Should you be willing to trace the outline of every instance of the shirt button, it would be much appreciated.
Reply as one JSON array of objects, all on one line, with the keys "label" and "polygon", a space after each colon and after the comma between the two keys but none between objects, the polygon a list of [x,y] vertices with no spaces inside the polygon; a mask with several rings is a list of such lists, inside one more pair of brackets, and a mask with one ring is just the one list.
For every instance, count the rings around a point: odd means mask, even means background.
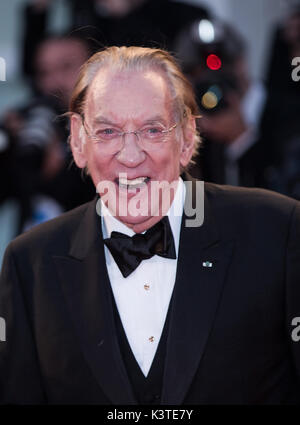
[{"label": "shirt button", "polygon": [[145,283],[144,288],[147,292],[150,288],[150,285],[146,284]]},{"label": "shirt button", "polygon": [[150,394],[146,394],[145,396],[144,394],[144,399],[145,403],[154,404],[154,403],[158,403],[160,400],[160,395],[156,394],[157,395]]},{"label": "shirt button", "polygon": [[154,341],[154,336],[150,336],[152,337],[149,337],[149,341],[152,342]]}]

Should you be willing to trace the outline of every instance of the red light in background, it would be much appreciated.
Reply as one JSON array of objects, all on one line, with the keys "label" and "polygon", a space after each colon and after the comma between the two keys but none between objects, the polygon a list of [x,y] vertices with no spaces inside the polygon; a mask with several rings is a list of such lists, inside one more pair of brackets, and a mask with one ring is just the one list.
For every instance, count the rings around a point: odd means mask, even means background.
[{"label": "red light in background", "polygon": [[207,57],[207,58],[206,62],[209,69],[210,68],[212,70],[217,70],[221,68],[222,64],[221,60],[217,55],[211,54]]}]

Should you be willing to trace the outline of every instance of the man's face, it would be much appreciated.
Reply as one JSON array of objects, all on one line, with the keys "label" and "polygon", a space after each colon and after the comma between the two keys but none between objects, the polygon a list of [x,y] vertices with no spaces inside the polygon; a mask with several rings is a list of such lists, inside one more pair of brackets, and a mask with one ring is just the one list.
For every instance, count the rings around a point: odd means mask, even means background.
[{"label": "man's face", "polygon": [[87,59],[88,53],[87,49],[84,44],[76,40],[61,39],[63,40],[50,40],[43,43],[38,49],[36,57],[36,80],[38,88],[43,95],[54,96],[58,98],[64,106],[67,106],[72,91],[77,79],[80,67],[85,61]]},{"label": "man's face", "polygon": [[[83,139],[82,152],[79,160],[73,145],[73,152],[75,160],[80,167],[87,166],[92,179],[101,196],[100,183],[107,181],[114,186],[115,192],[105,197],[109,206],[115,204],[116,208],[113,212],[117,218],[135,230],[148,228],[160,219],[151,217],[155,208],[155,214],[161,206],[163,194],[156,202],[151,195],[151,188],[154,182],[166,181],[170,183],[178,181],[180,173],[180,165],[186,166],[190,159],[194,147],[190,139],[186,141],[179,122],[179,132],[175,129],[170,132],[164,142],[158,144],[154,149],[148,150],[141,147],[135,134],[128,134],[123,137],[123,146],[118,152],[111,154],[104,151],[100,143],[96,143],[82,131],[81,118],[76,115],[72,118],[72,140],[79,134],[79,139]],[[108,70],[101,70],[95,78],[88,91],[85,109],[85,122],[89,132],[94,135],[107,128],[112,128],[128,132],[137,130],[149,125],[160,126],[167,129],[175,124],[168,85],[162,75],[157,71],[130,72],[116,73],[112,75]],[[131,213],[128,205],[137,194],[143,207],[141,213]],[[121,184],[119,179],[120,174],[127,175],[127,184]],[[124,211],[126,206],[126,215],[120,215],[120,210]],[[171,191],[171,202],[175,191]],[[110,198],[115,197],[115,201]]]}]

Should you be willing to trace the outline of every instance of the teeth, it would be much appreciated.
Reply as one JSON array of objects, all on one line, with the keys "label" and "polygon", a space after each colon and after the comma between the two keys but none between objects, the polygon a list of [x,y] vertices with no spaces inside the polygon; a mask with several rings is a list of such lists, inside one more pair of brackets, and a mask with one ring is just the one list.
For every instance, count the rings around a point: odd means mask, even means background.
[{"label": "teeth", "polygon": [[126,178],[119,177],[119,184],[129,186],[134,186],[143,184],[147,178],[148,177],[140,177],[130,180],[129,180]]}]

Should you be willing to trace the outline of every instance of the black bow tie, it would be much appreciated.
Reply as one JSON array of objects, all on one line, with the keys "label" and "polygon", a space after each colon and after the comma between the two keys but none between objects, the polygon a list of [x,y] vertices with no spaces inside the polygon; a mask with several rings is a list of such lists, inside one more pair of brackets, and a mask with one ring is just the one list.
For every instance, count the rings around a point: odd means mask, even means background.
[{"label": "black bow tie", "polygon": [[155,255],[167,258],[176,259],[176,254],[173,236],[169,221],[167,216],[166,216],[143,234],[136,234],[131,237],[119,232],[112,231],[110,238],[105,239],[104,242],[110,251],[122,274],[126,278],[138,267],[142,260],[148,259]]}]

